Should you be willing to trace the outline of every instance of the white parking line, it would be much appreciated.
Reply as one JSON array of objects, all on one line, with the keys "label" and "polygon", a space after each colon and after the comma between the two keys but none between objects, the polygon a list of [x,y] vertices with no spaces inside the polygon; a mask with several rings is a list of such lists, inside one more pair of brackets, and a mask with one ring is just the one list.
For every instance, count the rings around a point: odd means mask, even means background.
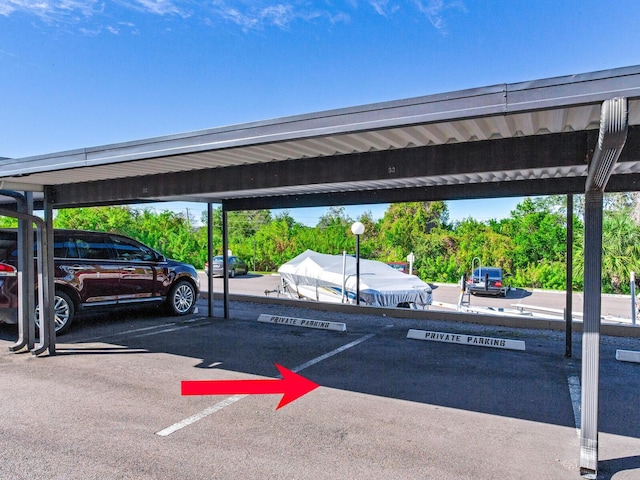
[{"label": "white parking line", "polygon": [[[116,332],[104,335],[93,337],[83,339],[75,340],[71,343],[89,343],[108,338],[131,334],[132,333],[143,332],[147,331],[160,329],[166,327],[170,327],[175,326],[181,324],[192,323],[196,321],[201,319],[201,317],[196,317],[196,318],[185,320],[178,322],[173,322],[145,327],[138,328],[119,332]],[[171,331],[169,330],[162,330],[165,331]]]},{"label": "white parking line", "polygon": [[167,436],[212,414],[244,398],[249,395],[234,395],[200,412],[170,426],[160,431],[156,432],[156,435],[163,436]]},{"label": "white parking line", "polygon": [[[182,420],[160,431],[156,432],[156,435],[163,436],[167,436],[210,415],[248,396],[249,395],[234,395],[200,412]],[[375,332],[363,336],[358,339],[351,342],[306,362],[298,366],[291,369],[294,372],[299,372],[311,366],[353,347],[377,335],[380,332]],[[388,324],[383,330],[393,327]]]},{"label": "white parking line", "polygon": [[130,339],[155,335],[163,333],[171,332],[191,327],[191,325],[181,325],[179,326],[175,326],[171,328],[168,328],[151,332],[140,334],[129,337]]},{"label": "white parking line", "polygon": [[308,361],[299,366],[292,369],[292,371],[296,373],[339,353],[355,346],[377,335],[377,331],[364,336],[354,341],[344,345],[332,351]]}]

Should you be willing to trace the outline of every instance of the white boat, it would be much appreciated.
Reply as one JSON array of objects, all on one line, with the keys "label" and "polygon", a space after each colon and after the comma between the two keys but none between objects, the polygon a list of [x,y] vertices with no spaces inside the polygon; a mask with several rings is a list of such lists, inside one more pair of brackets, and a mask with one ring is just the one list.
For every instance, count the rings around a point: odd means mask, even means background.
[{"label": "white boat", "polygon": [[[294,298],[300,298],[333,303],[356,303],[356,258],[351,256],[322,254],[311,250],[307,250],[281,266],[278,270],[281,277],[283,292]],[[364,259],[360,259],[360,304],[383,307],[427,308],[432,302],[432,290],[429,285],[414,275],[409,275],[398,271],[383,262]]]}]

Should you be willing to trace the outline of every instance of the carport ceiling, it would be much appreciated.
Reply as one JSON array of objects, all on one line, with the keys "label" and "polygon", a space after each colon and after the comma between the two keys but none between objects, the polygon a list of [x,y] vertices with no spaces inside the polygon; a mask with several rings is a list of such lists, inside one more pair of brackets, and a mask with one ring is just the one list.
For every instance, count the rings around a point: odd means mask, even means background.
[{"label": "carport ceiling", "polygon": [[629,133],[626,145],[610,183],[610,190],[640,190],[640,66],[585,74],[494,86],[244,124],[19,159],[0,159],[0,189],[39,192],[50,186],[55,207],[158,201],[226,202],[229,208],[261,208],[418,200],[584,192],[587,164],[597,142],[602,101],[617,96],[629,98]]}]

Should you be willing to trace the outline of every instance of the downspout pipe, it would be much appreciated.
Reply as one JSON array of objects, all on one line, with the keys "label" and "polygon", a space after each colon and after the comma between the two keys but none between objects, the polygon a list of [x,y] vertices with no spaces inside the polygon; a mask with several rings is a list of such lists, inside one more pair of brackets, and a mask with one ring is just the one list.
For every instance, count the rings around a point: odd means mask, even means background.
[{"label": "downspout pipe", "polygon": [[628,128],[628,103],[626,98],[615,98],[604,101],[602,106],[598,142],[589,166],[585,189],[584,280],[582,362],[580,448],[579,468],[583,478],[596,479],[598,467],[598,431],[599,397],[600,339],[601,292],[602,271],[602,238],[603,196],[605,188],[626,141]]},{"label": "downspout pipe", "polygon": [[628,130],[628,100],[622,96],[605,101],[602,106],[598,142],[588,169],[588,174],[585,186],[585,192],[597,190],[603,192],[626,142]]}]

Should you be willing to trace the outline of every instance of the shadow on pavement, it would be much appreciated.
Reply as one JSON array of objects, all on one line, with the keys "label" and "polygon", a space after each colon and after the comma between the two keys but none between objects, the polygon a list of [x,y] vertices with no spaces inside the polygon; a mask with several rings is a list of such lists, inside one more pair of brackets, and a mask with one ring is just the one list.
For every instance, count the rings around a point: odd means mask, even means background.
[{"label": "shadow on pavement", "polygon": [[613,480],[616,474],[627,471],[638,470],[636,478],[640,478],[640,455],[633,456],[606,460],[600,460],[598,463],[598,473],[597,480]]},{"label": "shadow on pavement", "polygon": [[[143,318],[134,314],[99,316],[86,319],[68,334],[59,338],[58,350],[61,355],[103,355],[129,353],[164,353],[198,359],[195,368],[218,369],[268,377],[277,377],[276,362],[291,369],[334,351],[340,352],[306,369],[304,375],[324,387],[395,399],[575,428],[575,417],[567,381],[568,363],[564,356],[564,333],[426,320],[406,320],[364,315],[352,315],[347,318],[337,313],[231,301],[232,319],[210,318],[200,315],[181,317],[163,317],[159,313]],[[640,434],[633,406],[629,400],[639,388],[636,366],[613,361],[614,346],[606,344],[603,348],[603,362],[601,368],[601,431],[637,438]],[[526,352],[406,339],[407,328],[526,340]],[[260,313],[349,323],[347,333],[260,323],[256,321]],[[609,463],[615,470],[636,468],[638,456]],[[353,348],[339,349],[368,335],[372,337]],[[0,337],[11,340],[10,329],[0,328]],[[580,351],[577,335],[576,351]]]},{"label": "shadow on pavement", "polygon": [[500,297],[495,295],[487,294],[486,295],[481,292],[476,292],[472,295],[479,297],[486,298],[495,298],[503,300],[512,300],[525,298],[531,296],[533,293],[525,289],[519,288],[512,288],[506,292],[505,297]]},{"label": "shadow on pavement", "polygon": [[520,299],[528,297],[532,295],[532,292],[529,291],[525,289],[519,288],[512,288],[511,290],[507,292],[506,298],[509,299]]}]

